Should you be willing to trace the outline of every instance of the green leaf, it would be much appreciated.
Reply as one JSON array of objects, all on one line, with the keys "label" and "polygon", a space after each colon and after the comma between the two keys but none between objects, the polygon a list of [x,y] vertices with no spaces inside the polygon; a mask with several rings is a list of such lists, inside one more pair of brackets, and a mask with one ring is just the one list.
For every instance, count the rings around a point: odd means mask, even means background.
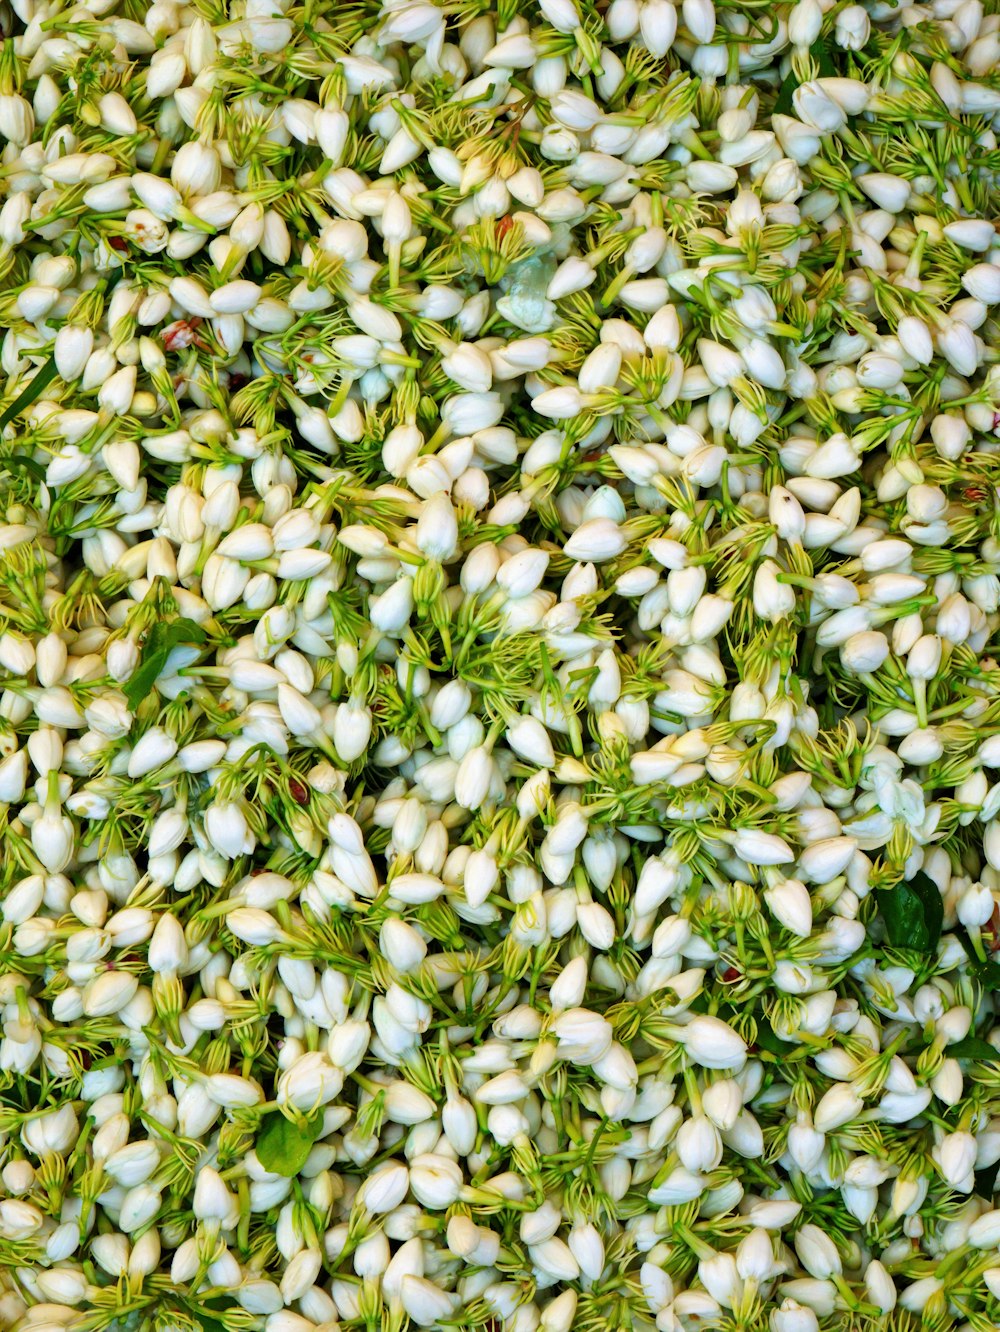
[{"label": "green leaf", "polygon": [[208,1310],[222,1314],[232,1309],[232,1304],[226,1304],[224,1308],[218,1308],[222,1301],[218,1300],[212,1300],[199,1303],[184,1301],[185,1312],[198,1322],[199,1332],[229,1332],[223,1322],[209,1314]]},{"label": "green leaf", "polygon": [[14,470],[20,468],[30,473],[36,480],[44,481],[46,473],[44,467],[36,461],[24,455],[14,454],[0,460],[8,468]]},{"label": "green leaf", "polygon": [[139,665],[124,687],[124,693],[133,712],[152,689],[172,649],[183,644],[199,644],[204,642],[207,636],[205,630],[194,621],[185,617],[174,621],[154,623],[148,632],[144,641]]},{"label": "green leaf", "polygon": [[1000,1062],[1000,1051],[989,1042],[979,1037],[971,1036],[947,1046],[944,1053],[948,1057],[996,1061]]},{"label": "green leaf", "polygon": [[976,981],[987,991],[994,991],[1000,989],[1000,963],[993,961],[982,962],[974,959],[970,964],[969,972]]},{"label": "green leaf", "polygon": [[789,1042],[783,1041],[770,1027],[759,1025],[756,1038],[754,1044],[762,1050],[776,1056],[787,1058],[792,1048]]},{"label": "green leaf", "polygon": [[[790,70],[780,86],[771,115],[778,114],[789,115],[794,114],[792,96],[800,84],[793,70]],[[818,65],[818,77],[835,77],[837,73],[836,66],[827,51],[824,39],[820,37],[810,48],[810,54]]]},{"label": "green leaf", "polygon": [[974,1173],[974,1192],[981,1197],[992,1203],[993,1198],[997,1185],[997,1177],[1000,1172],[1000,1161],[999,1161]]},{"label": "green leaf", "polygon": [[906,948],[925,953],[934,951],[941,936],[943,921],[943,901],[938,888],[925,872],[919,871],[912,880],[877,892],[877,903],[885,923],[887,942],[891,947]]},{"label": "green leaf", "polygon": [[323,1115],[319,1114],[313,1119],[304,1123],[291,1121],[278,1111],[263,1117],[255,1144],[255,1151],[262,1166],[268,1171],[287,1177],[294,1177],[303,1166],[316,1139],[322,1131]]},{"label": "green leaf", "polygon": [[54,355],[42,365],[22,392],[0,415],[0,431],[42,394],[47,386],[56,378],[58,373]]},{"label": "green leaf", "polygon": [[790,115],[793,108],[792,97],[795,90],[798,86],[798,81],[793,70],[789,72],[779,87],[777,97],[773,109],[772,114]]}]

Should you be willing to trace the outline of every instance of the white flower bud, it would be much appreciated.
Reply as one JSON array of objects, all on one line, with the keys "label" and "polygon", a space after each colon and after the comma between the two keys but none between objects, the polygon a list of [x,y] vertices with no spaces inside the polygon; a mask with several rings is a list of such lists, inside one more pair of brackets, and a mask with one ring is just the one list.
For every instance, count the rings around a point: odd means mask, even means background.
[{"label": "white flower bud", "polygon": [[771,1311],[769,1318],[771,1332],[818,1332],[819,1324],[816,1312],[809,1306],[801,1304],[790,1298],[785,1298],[779,1307]]},{"label": "white flower bud", "polygon": [[403,1201],[409,1189],[409,1174],[407,1168],[398,1162],[388,1162],[366,1177],[358,1192],[358,1203],[375,1216],[391,1211]]},{"label": "white flower bud", "polygon": [[719,1019],[699,1014],[692,1018],[686,1026],[680,1029],[675,1037],[683,1044],[686,1054],[696,1063],[705,1068],[736,1069],[742,1068],[746,1058],[746,1047],[741,1038]]}]

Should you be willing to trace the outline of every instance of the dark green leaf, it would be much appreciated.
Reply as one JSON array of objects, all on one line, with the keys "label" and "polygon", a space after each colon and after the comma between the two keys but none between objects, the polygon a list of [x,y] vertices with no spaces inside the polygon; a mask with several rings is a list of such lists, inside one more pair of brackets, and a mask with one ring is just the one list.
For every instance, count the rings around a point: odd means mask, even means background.
[{"label": "dark green leaf", "polygon": [[940,892],[928,875],[920,871],[909,881],[877,892],[877,903],[885,923],[887,942],[891,947],[906,948],[925,953],[934,951],[940,938],[943,921],[943,903]]},{"label": "dark green leaf", "polygon": [[924,917],[929,936],[929,946],[932,951],[940,940],[943,925],[944,905],[941,893],[935,882],[924,871],[918,871],[916,875],[907,883],[907,887],[919,897],[924,910]]},{"label": "dark green leaf", "polygon": [[171,651],[182,644],[200,644],[206,640],[206,632],[195,622],[185,617],[171,622],[156,622],[149,630],[144,641],[139,665],[124,687],[124,692],[130,707],[134,710],[149,693],[162,670]]},{"label": "dark green leaf", "polygon": [[0,431],[41,395],[49,384],[56,378],[58,374],[53,356],[41,366],[22,393],[0,414]]},{"label": "dark green leaf", "polygon": [[8,468],[14,470],[20,468],[28,472],[40,481],[44,481],[46,473],[44,467],[36,461],[24,455],[14,454],[0,460]]},{"label": "dark green leaf", "polygon": [[[212,1299],[202,1301],[194,1298],[189,1300],[182,1297],[180,1307],[175,1308],[168,1306],[164,1311],[171,1326],[186,1327],[190,1319],[200,1332],[228,1332],[224,1324],[211,1314],[214,1312],[224,1313],[233,1308],[231,1301],[222,1309],[218,1308],[220,1301]],[[120,1325],[124,1328],[124,1320]]]},{"label": "dark green leaf", "polygon": [[947,1057],[983,1060],[1000,1061],[1000,1051],[987,1041],[978,1037],[972,1036],[946,1046],[945,1053]]},{"label": "dark green leaf", "polygon": [[997,1177],[1000,1172],[1000,1161],[999,1161],[974,1173],[974,1192],[991,1203],[997,1186]]},{"label": "dark green leaf", "polygon": [[307,1123],[292,1122],[278,1111],[263,1117],[255,1144],[255,1151],[262,1166],[268,1171],[287,1177],[294,1177],[305,1163],[314,1142],[322,1130],[323,1116],[319,1115]]},{"label": "dark green leaf", "polygon": [[[790,70],[780,86],[772,114],[793,115],[793,95],[799,83],[794,71]],[[818,77],[836,77],[837,69],[827,51],[824,39],[820,37],[810,48],[810,54],[818,64]]]},{"label": "dark green leaf", "polygon": [[969,972],[976,981],[987,991],[1000,990],[1000,963],[993,961],[982,962],[974,959],[969,968]]},{"label": "dark green leaf", "polygon": [[790,115],[793,108],[792,97],[795,90],[798,86],[798,81],[793,71],[789,72],[779,87],[777,98],[774,105],[772,114]]},{"label": "dark green leaf", "polygon": [[987,961],[980,960],[971,941],[967,935],[962,934],[958,936],[969,960],[968,974],[987,992],[1000,990],[1000,962],[991,960]]},{"label": "dark green leaf", "polygon": [[781,1040],[771,1028],[759,1025],[755,1042],[756,1046],[769,1053],[779,1056],[788,1056],[790,1049],[789,1043]]}]

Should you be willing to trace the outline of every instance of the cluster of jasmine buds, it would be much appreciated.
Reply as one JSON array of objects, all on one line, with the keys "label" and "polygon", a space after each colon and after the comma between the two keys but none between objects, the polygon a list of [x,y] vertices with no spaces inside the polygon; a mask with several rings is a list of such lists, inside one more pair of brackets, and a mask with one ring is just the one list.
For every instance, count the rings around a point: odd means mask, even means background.
[{"label": "cluster of jasmine buds", "polygon": [[0,1332],[702,1332],[985,1332],[1000,1325],[1000,339],[1000,16],[978,1],[534,0],[530,3],[0,0]]}]

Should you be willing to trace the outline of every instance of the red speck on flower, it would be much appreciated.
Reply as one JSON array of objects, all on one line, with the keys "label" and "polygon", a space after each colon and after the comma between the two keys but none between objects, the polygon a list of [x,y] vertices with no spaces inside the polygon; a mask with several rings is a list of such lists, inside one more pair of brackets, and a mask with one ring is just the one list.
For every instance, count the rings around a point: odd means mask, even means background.
[{"label": "red speck on flower", "polygon": [[726,983],[734,983],[742,979],[741,973],[737,968],[730,966],[725,969],[721,976],[721,980]]},{"label": "red speck on flower", "polygon": [[178,320],[168,326],[163,333],[164,346],[167,351],[173,351],[190,347],[196,340],[195,330],[201,322],[200,318],[196,317],[189,320]]},{"label": "red speck on flower", "polygon": [[1000,907],[995,905],[990,919],[982,928],[982,936],[990,950],[994,952],[1000,951]]},{"label": "red speck on flower", "polygon": [[298,805],[303,806],[307,804],[309,799],[308,787],[303,783],[294,778],[289,780],[289,792],[292,798]]},{"label": "red speck on flower", "polygon": [[127,252],[128,246],[126,239],[120,236],[114,236],[110,238],[110,246],[120,252]]},{"label": "red speck on flower", "polygon": [[993,417],[992,428],[994,432],[1000,431],[1000,412],[994,411]]},{"label": "red speck on flower", "polygon": [[500,217],[496,222],[496,236],[498,240],[502,239],[513,227],[513,218],[508,214]]},{"label": "red speck on flower", "polygon": [[982,486],[975,485],[964,488],[963,493],[967,501],[974,502],[983,502],[987,497],[987,489]]}]

